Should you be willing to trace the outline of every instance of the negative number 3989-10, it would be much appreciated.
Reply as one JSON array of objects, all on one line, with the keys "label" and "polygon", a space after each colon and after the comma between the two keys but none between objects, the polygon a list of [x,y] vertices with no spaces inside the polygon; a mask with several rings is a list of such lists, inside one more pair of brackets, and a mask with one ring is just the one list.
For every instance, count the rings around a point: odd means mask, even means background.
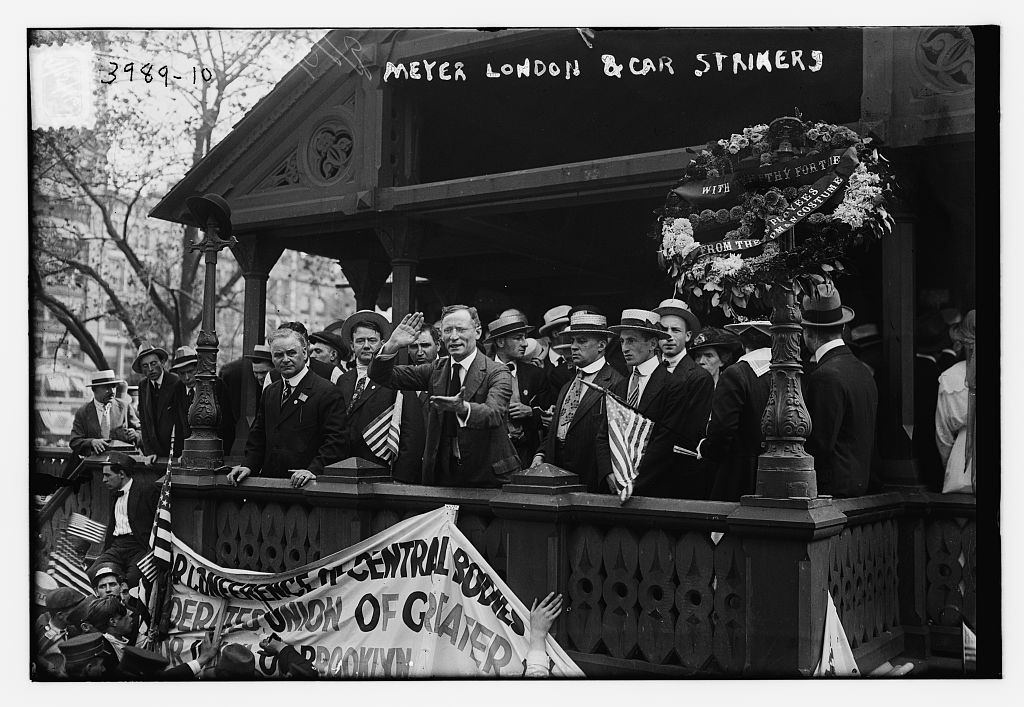
[{"label": "negative number 3989-10", "polygon": [[[154,80],[154,65],[150,63],[144,63],[137,67],[133,61],[123,65],[113,61],[107,61],[112,68],[103,71],[104,78],[100,82],[108,85],[113,83],[119,79],[123,80],[126,75],[129,82],[137,79],[151,84]],[[169,86],[170,81],[180,81],[189,79],[187,71],[184,75],[177,73],[173,67],[163,65],[156,69],[156,81],[162,79],[165,86]],[[194,85],[212,81],[213,75],[211,70],[204,67],[200,68],[192,67],[191,78]]]}]

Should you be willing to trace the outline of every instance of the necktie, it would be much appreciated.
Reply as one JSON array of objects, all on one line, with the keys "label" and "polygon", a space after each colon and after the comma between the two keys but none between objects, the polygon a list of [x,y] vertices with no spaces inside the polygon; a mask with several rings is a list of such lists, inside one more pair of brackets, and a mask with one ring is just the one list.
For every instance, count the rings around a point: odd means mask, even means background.
[{"label": "necktie", "polygon": [[123,490],[119,490],[114,493],[114,497],[115,499],[123,497],[125,495],[125,491]]},{"label": "necktie", "polygon": [[102,412],[100,416],[101,439],[110,439],[110,403],[106,403],[102,408]]},{"label": "necktie", "polygon": [[511,401],[516,403],[520,402],[520,395],[516,373],[515,363],[511,362],[507,364],[509,370],[513,377],[512,396]]},{"label": "necktie", "polygon": [[281,406],[283,407],[285,403],[290,396],[292,391],[292,387],[291,387],[286,379],[282,379],[283,385],[282,391]]},{"label": "necktie", "polygon": [[366,387],[368,378],[364,376],[364,377],[358,379],[353,395],[353,402],[359,398],[364,391]]},{"label": "necktie", "polygon": [[628,405],[635,408],[638,404],[640,399],[640,379],[642,375],[636,367],[634,370],[630,380],[627,402]]},{"label": "necktie", "polygon": [[565,398],[560,412],[558,425],[556,433],[558,439],[564,441],[569,427],[575,415],[577,409],[581,401],[584,385],[581,383],[585,373],[581,370],[578,375],[573,381],[569,390]]},{"label": "necktie", "polygon": [[[451,376],[448,387],[447,394],[449,397],[458,395],[461,388],[461,379],[460,375],[461,365],[453,361],[451,367]],[[457,437],[457,426],[456,417],[454,412],[446,412],[444,415],[443,426],[443,430],[446,437]]]}]

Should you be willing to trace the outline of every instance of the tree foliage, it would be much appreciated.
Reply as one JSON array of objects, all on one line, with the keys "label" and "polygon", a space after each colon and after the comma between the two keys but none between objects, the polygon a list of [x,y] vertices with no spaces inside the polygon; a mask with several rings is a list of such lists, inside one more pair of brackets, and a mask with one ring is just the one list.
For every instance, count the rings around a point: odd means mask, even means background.
[{"label": "tree foliage", "polygon": [[[33,32],[31,43],[91,42],[96,55],[97,121],[92,129],[35,130],[32,135],[32,254],[30,274],[34,298],[60,321],[98,368],[110,367],[86,326],[94,319],[114,316],[137,345],[144,338],[178,346],[192,341],[201,319],[204,274],[201,254],[186,248],[198,235],[195,230],[145,218],[157,198],[209,153],[211,148],[309,49],[319,33],[302,31],[208,30],[168,30],[164,31],[81,31]],[[218,307],[231,306],[240,298],[241,272],[229,252],[223,251],[219,270]],[[96,296],[72,298],[68,293],[86,287]]]}]

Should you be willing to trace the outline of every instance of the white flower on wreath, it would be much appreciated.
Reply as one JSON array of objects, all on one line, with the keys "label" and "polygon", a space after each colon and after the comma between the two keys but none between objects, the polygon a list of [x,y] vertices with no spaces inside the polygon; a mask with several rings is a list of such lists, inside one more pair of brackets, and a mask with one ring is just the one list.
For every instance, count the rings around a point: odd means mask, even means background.
[{"label": "white flower on wreath", "polygon": [[869,171],[865,165],[861,162],[851,175],[842,201],[828,218],[847,224],[854,229],[862,228],[865,220],[869,218],[882,194],[881,180],[880,176]]},{"label": "white flower on wreath", "polygon": [[664,221],[663,228],[662,254],[668,259],[676,257],[685,262],[686,258],[700,247],[693,237],[693,228],[688,218],[671,218]]}]

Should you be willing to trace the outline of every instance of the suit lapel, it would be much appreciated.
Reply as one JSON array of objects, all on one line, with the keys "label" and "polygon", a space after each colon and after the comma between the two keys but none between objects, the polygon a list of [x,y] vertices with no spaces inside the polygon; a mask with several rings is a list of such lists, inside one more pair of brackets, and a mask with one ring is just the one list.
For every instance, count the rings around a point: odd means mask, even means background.
[{"label": "suit lapel", "polygon": [[472,398],[482,383],[485,377],[486,366],[484,355],[478,352],[464,379],[463,385],[465,389],[464,399],[468,400]]},{"label": "suit lapel", "polygon": [[366,403],[370,399],[383,392],[385,389],[369,380],[368,379],[363,391],[357,400],[356,400],[349,406],[348,413],[352,414]]},{"label": "suit lapel", "polygon": [[651,406],[660,393],[665,381],[669,374],[665,366],[659,365],[651,374],[650,379],[645,387],[638,406],[638,410],[643,413]]},{"label": "suit lapel", "polygon": [[[296,413],[306,402],[300,400],[300,394],[306,394],[308,396],[312,388],[312,380],[310,376],[316,375],[310,369],[297,386],[281,411],[278,423],[282,423]],[[280,388],[277,395],[277,400],[279,405],[281,393]],[[283,382],[280,387],[283,389]]]},{"label": "suit lapel", "polygon": [[[569,429],[585,416],[586,412],[604,396],[604,394],[587,387],[574,416],[569,425]],[[610,388],[610,383],[612,378],[610,365],[606,364],[590,382],[603,388]]]}]

